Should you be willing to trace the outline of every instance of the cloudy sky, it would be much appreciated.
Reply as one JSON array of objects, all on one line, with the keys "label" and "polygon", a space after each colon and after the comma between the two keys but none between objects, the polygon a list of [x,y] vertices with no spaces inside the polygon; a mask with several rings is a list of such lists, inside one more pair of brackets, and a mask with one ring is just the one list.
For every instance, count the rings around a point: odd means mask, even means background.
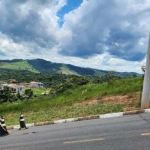
[{"label": "cloudy sky", "polygon": [[70,64],[83,67],[87,67],[105,70],[113,70],[122,72],[126,71],[131,72],[136,72],[141,73],[141,66],[145,64],[145,60],[148,44],[148,39],[150,28],[150,4],[149,0],[0,0],[0,59],[29,59],[40,58],[54,62]]}]

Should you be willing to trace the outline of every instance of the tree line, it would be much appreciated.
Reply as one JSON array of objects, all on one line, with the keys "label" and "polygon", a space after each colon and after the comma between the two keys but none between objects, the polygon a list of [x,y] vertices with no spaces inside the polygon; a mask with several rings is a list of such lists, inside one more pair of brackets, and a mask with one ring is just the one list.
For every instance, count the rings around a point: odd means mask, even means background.
[{"label": "tree line", "polygon": [[[76,87],[82,86],[88,84],[100,84],[104,82],[107,82],[109,86],[110,85],[114,83],[116,79],[119,79],[123,77],[118,77],[114,71],[110,71],[109,73],[104,76],[98,77],[94,77],[80,76],[74,75],[56,74],[37,73],[33,73],[28,71],[13,71],[7,70],[9,71],[4,71],[0,72],[0,77],[1,81],[9,82],[9,79],[15,79],[19,82],[30,82],[34,80],[34,81],[41,82],[43,83],[45,88],[51,88],[50,93],[51,94],[58,94],[63,92],[69,89],[78,88]],[[6,87],[4,90],[0,89],[0,102],[10,102],[15,101],[19,99],[22,100],[26,98],[30,99],[33,95],[33,93],[32,89],[26,89],[25,92],[24,96],[20,95],[19,93],[15,94],[15,95],[11,93],[10,89]]]}]

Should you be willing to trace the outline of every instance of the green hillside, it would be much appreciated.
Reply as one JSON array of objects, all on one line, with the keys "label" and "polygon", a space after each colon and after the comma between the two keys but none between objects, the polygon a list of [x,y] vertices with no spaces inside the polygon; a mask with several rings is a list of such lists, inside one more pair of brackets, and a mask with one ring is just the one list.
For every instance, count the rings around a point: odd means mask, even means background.
[{"label": "green hillside", "polygon": [[[139,74],[127,72],[124,73],[116,72],[113,75],[112,72],[107,71],[88,68],[84,68],[71,65],[64,64],[58,63],[54,63],[44,60],[40,59],[28,60],[19,60],[0,60],[0,81],[6,81],[6,83],[9,79],[13,78],[20,82],[24,82],[37,81],[42,82],[47,89],[45,89],[42,91],[37,90],[33,90],[34,93],[31,98],[25,98],[19,95],[9,95],[7,90],[5,96],[2,90],[1,92],[0,101],[0,111],[3,116],[7,118],[7,125],[13,125],[18,124],[18,115],[22,111],[27,118],[26,121],[29,123],[33,122],[50,121],[59,119],[81,117],[98,114],[124,111],[129,110],[136,109],[140,109],[140,100],[143,78],[138,76]],[[47,95],[40,95],[46,91],[50,94]],[[123,78],[119,76],[124,76]]]},{"label": "green hillside", "polygon": [[28,60],[28,63],[34,68],[42,73],[56,73],[60,71],[61,70],[60,67],[62,67],[62,64],[58,63],[52,63],[52,62],[41,59],[35,59],[33,60]]},{"label": "green hillside", "polygon": [[14,125],[18,124],[18,115],[23,111],[27,123],[35,123],[45,121],[51,121],[59,119],[82,117],[92,115],[103,114],[107,113],[118,112],[123,112],[121,111],[140,109],[140,100],[142,85],[142,81],[143,81],[141,77],[131,77],[133,78],[119,79],[115,80],[112,84],[105,82],[101,84],[88,84],[83,86],[79,86],[73,89],[69,89],[59,94],[53,94],[37,96],[30,99],[8,103],[4,103],[0,105],[0,109],[1,115],[5,116],[7,125]]},{"label": "green hillside", "polygon": [[99,77],[104,76],[109,72],[107,71],[101,71],[101,72],[97,70],[94,70],[94,76],[98,76]]},{"label": "green hillside", "polygon": [[67,68],[67,67],[64,63],[61,68],[60,66],[60,70],[61,69],[58,73],[60,73],[68,75],[70,74],[75,75],[79,75],[79,74],[73,71],[69,70],[69,68]]},{"label": "green hillside", "polygon": [[[90,68],[86,68],[75,66],[69,64],[55,63],[41,59],[24,60],[20,59],[15,59],[13,60],[0,60],[0,71],[16,70],[17,71],[28,71],[36,73],[48,73],[53,74],[57,73],[71,75],[87,76],[90,77],[97,76],[99,77],[107,75],[109,72],[109,71],[94,69]],[[134,75],[138,76],[141,75],[133,72],[116,72],[117,75],[123,77],[133,76]]]},{"label": "green hillside", "polygon": [[21,60],[23,61],[13,62],[14,61],[10,62],[0,62],[0,68],[4,69],[19,70],[25,70],[30,71],[35,73],[39,73],[39,71],[33,68],[27,61],[28,60]]}]

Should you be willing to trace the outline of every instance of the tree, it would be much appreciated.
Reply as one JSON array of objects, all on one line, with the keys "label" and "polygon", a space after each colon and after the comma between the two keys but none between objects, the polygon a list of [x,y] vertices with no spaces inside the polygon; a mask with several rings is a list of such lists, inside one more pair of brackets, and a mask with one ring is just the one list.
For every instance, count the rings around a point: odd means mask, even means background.
[{"label": "tree", "polygon": [[25,91],[25,95],[29,97],[27,98],[31,98],[33,95],[33,91],[30,89],[26,89]]},{"label": "tree", "polygon": [[2,88],[0,91],[0,102],[3,102],[1,103],[6,102],[12,102],[17,100],[18,99],[15,95],[11,93],[11,91],[9,87],[5,86],[2,91]]},{"label": "tree", "polygon": [[112,70],[113,71],[109,71],[109,73],[107,75],[107,79],[108,85],[112,85],[115,79],[117,79],[117,77],[116,72]]}]

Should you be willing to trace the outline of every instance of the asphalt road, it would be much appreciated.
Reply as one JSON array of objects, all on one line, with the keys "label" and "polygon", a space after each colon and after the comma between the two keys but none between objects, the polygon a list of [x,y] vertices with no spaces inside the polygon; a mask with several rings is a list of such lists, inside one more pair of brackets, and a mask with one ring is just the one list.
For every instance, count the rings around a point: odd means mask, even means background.
[{"label": "asphalt road", "polygon": [[20,131],[17,129],[13,129],[8,136],[0,137],[0,150],[150,150],[150,114],[144,113],[145,114],[129,115],[116,118],[103,119],[99,119],[83,121],[50,125],[31,127],[29,129]]}]

